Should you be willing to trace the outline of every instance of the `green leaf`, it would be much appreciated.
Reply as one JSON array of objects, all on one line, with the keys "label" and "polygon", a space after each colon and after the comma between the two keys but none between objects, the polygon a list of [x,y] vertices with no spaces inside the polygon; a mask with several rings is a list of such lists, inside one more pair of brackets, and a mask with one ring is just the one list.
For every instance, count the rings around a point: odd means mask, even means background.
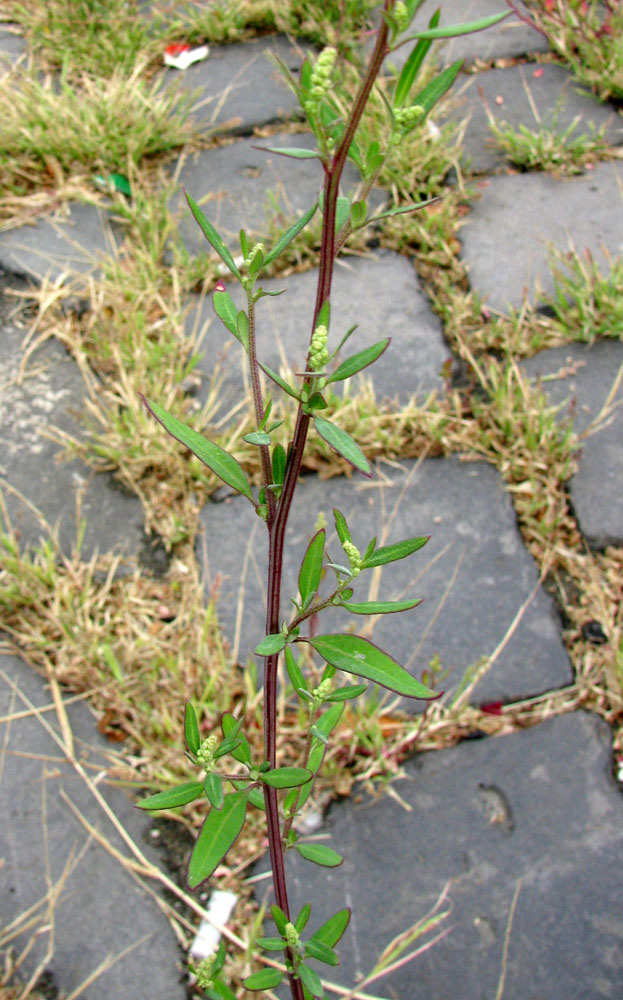
[{"label": "green leaf", "polygon": [[337,912],[315,931],[311,939],[320,942],[331,948],[337,944],[343,935],[349,923],[351,915],[351,908],[346,908]]},{"label": "green leaf", "polygon": [[317,592],[321,580],[326,532],[321,528],[311,539],[302,561],[299,573],[298,584],[302,605],[305,606],[307,601]]},{"label": "green leaf", "polygon": [[343,514],[338,509],[334,507],[333,512],[336,530],[339,539],[342,544],[346,541],[352,542],[352,537]]},{"label": "green leaf", "polygon": [[353,229],[359,228],[365,224],[367,213],[367,204],[364,200],[354,201],[351,207],[351,213],[350,218]]},{"label": "green leaf", "polygon": [[286,393],[298,401],[301,400],[300,394],[291,386],[277,373],[268,366],[261,362],[258,362],[259,366],[266,375]]},{"label": "green leaf", "polygon": [[328,330],[330,326],[330,300],[326,299],[323,304],[319,312],[317,321],[316,322],[316,327],[321,325],[326,326]]},{"label": "green leaf", "polygon": [[362,568],[370,568],[390,563],[406,557],[423,547],[431,536],[420,536],[404,540],[400,542],[378,548],[374,551],[362,561]]},{"label": "green leaf", "polygon": [[235,263],[231,254],[213,225],[211,224],[197,204],[189,194],[185,192],[186,198],[192,213],[195,219],[199,225],[205,237],[232,273],[239,279],[241,279],[241,275],[239,270]]},{"label": "green leaf", "polygon": [[339,196],[337,200],[336,211],[335,229],[336,235],[340,232],[343,226],[349,221],[351,212],[351,202],[349,198],[344,196]]},{"label": "green leaf", "polygon": [[391,338],[386,338],[351,356],[343,361],[328,379],[328,383],[344,380],[352,376],[373,363],[382,355],[389,345]]},{"label": "green leaf", "polygon": [[287,946],[285,941],[283,939],[275,937],[269,937],[267,938],[257,938],[255,942],[258,946],[264,950],[274,952],[283,950]]},{"label": "green leaf", "polygon": [[196,754],[200,746],[201,741],[198,722],[194,708],[190,702],[187,702],[185,708],[185,738],[188,749],[193,755]]},{"label": "green leaf", "polygon": [[329,702],[341,702],[353,699],[364,693],[367,689],[367,684],[362,684],[360,685],[350,685],[337,689],[328,696],[326,700]]},{"label": "green leaf", "polygon": [[301,934],[308,922],[311,912],[311,904],[307,903],[301,908],[294,922],[295,928],[299,934]]},{"label": "green leaf", "polygon": [[213,294],[213,304],[215,312],[227,328],[241,344],[246,352],[248,349],[248,332],[246,337],[243,337],[239,329],[237,320],[239,311],[229,293],[225,291],[216,290]]},{"label": "green leaf", "polygon": [[343,858],[339,853],[330,848],[320,844],[301,844],[297,843],[295,847],[302,857],[309,861],[324,867],[337,867],[343,863]]},{"label": "green leaf", "polygon": [[265,445],[270,445],[271,441],[270,435],[267,432],[257,431],[248,434],[243,437],[243,440],[249,444],[258,446]]},{"label": "green leaf", "polygon": [[285,660],[287,673],[295,691],[303,690],[307,691],[308,687],[301,669],[292,652],[291,648],[288,645],[285,650]]},{"label": "green leaf", "polygon": [[[420,39],[409,56],[403,67],[396,85],[393,101],[393,107],[400,107],[407,102],[409,94],[425,58],[432,44],[433,39]],[[442,10],[438,9],[432,16],[428,24],[429,29],[437,28]]]},{"label": "green leaf", "polygon": [[281,983],[284,974],[279,970],[271,968],[265,968],[244,980],[243,984],[245,988],[252,991],[269,989],[277,986]]},{"label": "green leaf", "polygon": [[265,258],[264,264],[268,265],[280,255],[292,241],[305,227],[312,219],[317,209],[317,203],[315,203],[310,210],[309,210],[281,235],[272,249]]},{"label": "green leaf", "polygon": [[342,704],[335,704],[320,715],[314,726],[327,738],[337,725],[343,713],[344,707]]},{"label": "green leaf", "polygon": [[330,948],[323,943],[312,938],[305,945],[305,949],[306,955],[319,961],[331,966],[337,966],[339,963],[339,959],[336,953]]},{"label": "green leaf", "polygon": [[315,151],[303,148],[295,147],[256,147],[259,149],[281,155],[299,159],[321,158],[319,151]]},{"label": "green leaf", "polygon": [[368,462],[356,442],[344,431],[336,425],[321,417],[316,417],[314,423],[318,433],[326,443],[355,467],[366,475],[371,477],[371,470]]},{"label": "green leaf", "polygon": [[428,39],[432,40],[442,38],[456,37],[486,29],[509,16],[510,11],[503,11],[503,12],[474,21],[452,26],[437,27],[412,34],[403,41],[408,41],[418,39]]},{"label": "green leaf", "polygon": [[344,602],[342,606],[355,614],[368,615],[394,613],[412,609],[421,603],[422,599],[413,599],[415,600],[397,601],[376,601],[353,603],[355,602]]},{"label": "green leaf", "polygon": [[265,810],[265,802],[264,795],[261,789],[256,787],[252,789],[249,794],[249,800],[252,805],[258,809]]},{"label": "green leaf", "polygon": [[311,780],[313,776],[312,772],[305,768],[297,767],[281,767],[264,772],[260,776],[261,780],[272,787],[277,788],[291,788],[300,786],[305,784]]},{"label": "green leaf", "polygon": [[271,914],[279,932],[281,935],[285,935],[287,921],[285,915],[279,906],[274,903],[271,907]]},{"label": "green leaf", "polygon": [[384,219],[399,215],[407,214],[411,214],[439,201],[440,197],[436,196],[420,202],[404,206],[394,208],[383,211],[373,216],[368,220],[368,224],[374,223]]},{"label": "green leaf", "polygon": [[287,456],[285,450],[282,445],[278,444],[273,448],[272,459],[272,464],[273,480],[275,484],[280,485],[283,483],[287,461]]},{"label": "green leaf", "polygon": [[286,636],[282,633],[277,633],[265,637],[255,648],[255,654],[259,656],[270,656],[280,652],[286,646]]},{"label": "green leaf", "polygon": [[236,1000],[236,996],[220,977],[214,982],[214,986],[213,988],[215,995],[225,1000]]},{"label": "green leaf", "polygon": [[218,810],[222,809],[224,802],[224,796],[222,778],[215,772],[208,773],[204,781],[204,788],[208,799],[213,807]]},{"label": "green leaf", "polygon": [[136,803],[139,808],[150,810],[156,810],[174,808],[190,803],[202,795],[203,791],[203,784],[195,781],[182,784],[168,790],[156,793]]},{"label": "green leaf", "polygon": [[462,66],[462,60],[458,60],[445,69],[415,96],[413,100],[414,105],[423,107],[426,115],[440,99],[451,87]]},{"label": "green leaf", "polygon": [[425,699],[435,699],[440,697],[440,693],[432,691],[409,674],[407,670],[389,655],[372,643],[362,637],[349,634],[315,636],[305,640],[329,663],[340,670],[363,677],[406,697]]},{"label": "green leaf", "polygon": [[237,334],[239,341],[244,345],[242,346],[248,345],[248,318],[246,313],[241,309],[237,314],[236,322],[237,328]]},{"label": "green leaf", "polygon": [[222,809],[210,811],[203,824],[190,859],[188,871],[188,885],[192,890],[210,877],[240,834],[244,825],[248,801],[247,792],[243,790],[225,796]]},{"label": "green leaf", "polygon": [[321,981],[317,973],[307,965],[301,964],[298,969],[298,974],[301,981],[306,988],[311,993],[313,997],[320,998],[324,998],[324,993]]},{"label": "green leaf", "polygon": [[194,454],[224,482],[253,502],[250,484],[244,471],[235,458],[215,443],[210,441],[170,414],[159,405],[149,401],[143,396],[144,403],[148,409],[162,425],[169,434],[185,446]]}]

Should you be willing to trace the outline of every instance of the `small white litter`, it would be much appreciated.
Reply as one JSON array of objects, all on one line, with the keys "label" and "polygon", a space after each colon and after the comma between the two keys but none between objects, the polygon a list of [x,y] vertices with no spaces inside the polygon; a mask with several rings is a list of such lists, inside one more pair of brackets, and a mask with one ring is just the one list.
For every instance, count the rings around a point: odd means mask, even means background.
[{"label": "small white litter", "polygon": [[221,934],[211,921],[218,925],[223,926],[227,923],[237,901],[237,895],[227,891],[215,890],[211,893],[206,912],[208,917],[202,920],[190,950],[190,955],[198,962],[208,957],[217,951],[220,942]]},{"label": "small white litter", "polygon": [[175,44],[167,47],[165,51],[164,60],[165,65],[180,70],[185,70],[194,63],[206,59],[209,53],[209,47],[206,45],[192,48],[187,44]]}]

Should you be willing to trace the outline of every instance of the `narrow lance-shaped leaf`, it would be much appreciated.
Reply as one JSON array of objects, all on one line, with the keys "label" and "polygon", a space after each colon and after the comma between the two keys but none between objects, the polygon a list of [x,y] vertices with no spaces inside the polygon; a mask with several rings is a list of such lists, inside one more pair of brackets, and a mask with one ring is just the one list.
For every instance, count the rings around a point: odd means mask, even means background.
[{"label": "narrow lance-shaped leaf", "polygon": [[244,987],[251,991],[260,991],[276,987],[281,983],[284,974],[279,970],[271,968],[265,968],[245,979],[243,983]]},{"label": "narrow lance-shaped leaf", "polygon": [[248,348],[248,330],[246,338],[238,327],[238,309],[228,292],[217,288],[213,294],[213,305],[215,312],[227,328],[241,344],[246,351]]},{"label": "narrow lance-shaped leaf", "polygon": [[297,767],[282,767],[263,772],[259,775],[263,782],[275,788],[291,788],[298,787],[305,784],[311,780],[313,776],[311,771],[305,768]]},{"label": "narrow lance-shaped leaf", "polygon": [[303,844],[297,843],[295,846],[300,855],[313,863],[326,867],[337,867],[343,863],[343,858],[338,852],[326,846],[319,844]]},{"label": "narrow lance-shaped leaf", "polygon": [[445,69],[414,97],[414,105],[422,107],[426,115],[450,88],[454,82],[462,66],[462,60],[458,60]]},{"label": "narrow lance-shaped leaf", "polygon": [[336,530],[339,539],[342,544],[346,541],[352,542],[352,537],[346,521],[342,513],[337,508],[333,508],[333,512]]},{"label": "narrow lance-shaped leaf", "polygon": [[185,805],[193,801],[202,795],[203,791],[203,784],[195,781],[182,784],[170,789],[157,793],[146,798],[137,803],[137,807],[147,810],[157,810],[174,808]]},{"label": "narrow lance-shaped leaf", "polygon": [[371,470],[368,462],[358,445],[344,430],[324,418],[315,417],[314,423],[318,433],[326,443],[355,467],[366,475],[371,477]]},{"label": "narrow lance-shaped leaf", "polygon": [[232,273],[239,279],[241,278],[240,272],[229,250],[216,230],[206,217],[192,197],[185,191],[187,201],[194,217],[208,241]]},{"label": "narrow lance-shaped leaf", "polygon": [[291,648],[288,645],[285,650],[285,660],[287,673],[295,691],[304,690],[309,690],[301,669],[292,652]]},{"label": "narrow lance-shaped leaf", "polygon": [[441,693],[432,691],[414,677],[391,656],[363,637],[344,633],[340,634],[316,636],[306,639],[312,646],[326,661],[337,669],[363,677],[386,688],[406,697],[422,699],[437,699]]},{"label": "narrow lance-shaped leaf", "polygon": [[411,609],[420,604],[422,599],[413,599],[415,600],[397,601],[386,601],[350,602],[343,602],[342,606],[355,614],[368,615],[396,613]]},{"label": "narrow lance-shaped leaf", "polygon": [[301,564],[298,580],[299,591],[302,605],[305,606],[307,602],[317,591],[321,580],[325,540],[326,534],[325,529],[320,529],[312,538],[308,546]]},{"label": "narrow lance-shaped leaf", "polygon": [[312,996],[316,998],[324,998],[324,992],[320,978],[315,971],[305,964],[300,964],[298,972],[299,976],[302,983]]},{"label": "narrow lance-shaped leaf", "polygon": [[312,938],[305,945],[306,956],[308,956],[331,966],[336,966],[340,963],[338,957],[334,951],[321,942],[317,941]]},{"label": "narrow lance-shaped leaf", "polygon": [[247,806],[247,791],[240,791],[226,795],[221,810],[212,809],[203,824],[190,859],[188,873],[188,885],[192,890],[211,876],[227,852],[236,840],[243,828]]},{"label": "narrow lance-shaped leaf", "polygon": [[301,399],[300,394],[291,386],[277,373],[268,366],[261,362],[258,362],[259,366],[266,375],[287,394],[298,401]]},{"label": "narrow lance-shaped leaf", "polygon": [[455,37],[483,30],[495,24],[509,16],[510,11],[504,11],[497,14],[486,17],[478,20],[456,25],[437,27],[410,34],[403,42],[419,39],[428,39],[433,40],[443,38]]},{"label": "narrow lance-shaped leaf", "polygon": [[280,255],[294,239],[307,225],[313,217],[317,208],[317,202],[308,211],[281,235],[274,246],[269,252],[265,258],[264,265],[268,265]]},{"label": "narrow lance-shaped leaf", "polygon": [[298,159],[303,159],[320,158],[320,153],[317,151],[307,149],[300,147],[254,147],[266,151],[276,154]]},{"label": "narrow lance-shaped leaf", "polygon": [[345,359],[332,374],[327,381],[330,383],[347,379],[372,364],[382,355],[389,345],[391,338],[386,338]]},{"label": "narrow lance-shaped leaf", "polygon": [[157,404],[149,401],[143,396],[144,402],[147,408],[162,425],[172,437],[179,441],[193,453],[225,483],[245,496],[253,502],[253,498],[249,482],[244,471],[235,458],[215,443],[210,441],[175,417],[170,414]]},{"label": "narrow lance-shaped leaf", "polygon": [[387,564],[405,558],[421,548],[429,541],[430,536],[418,536],[389,545],[379,547],[369,554],[366,553],[362,562],[362,568],[372,568],[378,566]]},{"label": "narrow lance-shaped leaf", "polygon": [[204,789],[207,797],[212,806],[218,810],[222,808],[224,801],[223,783],[220,775],[215,772],[208,773],[204,781]]},{"label": "narrow lance-shaped leaf", "polygon": [[251,752],[249,743],[245,735],[240,732],[239,720],[236,720],[233,715],[226,713],[222,716],[221,727],[225,737],[230,737],[235,731],[235,735],[239,737],[242,744],[230,753],[237,761],[250,765],[252,760]]},{"label": "narrow lance-shaped leaf", "polygon": [[[393,100],[394,107],[401,107],[406,101],[425,58],[432,44],[433,39],[420,39],[409,56],[400,74],[396,87]],[[429,22],[429,29],[437,28],[442,10],[438,9],[432,16]]]},{"label": "narrow lance-shaped leaf", "polygon": [[343,935],[349,923],[351,915],[351,908],[346,908],[339,911],[332,916],[313,933],[312,939],[321,942],[331,948],[335,947]]},{"label": "narrow lance-shaped leaf", "polygon": [[199,748],[201,742],[198,722],[193,705],[187,701],[185,708],[185,738],[188,749],[192,754],[196,754]]},{"label": "narrow lance-shaped leaf", "polygon": [[286,646],[286,637],[281,633],[276,633],[265,637],[256,647],[254,651],[256,655],[264,657],[274,655],[280,652]]}]

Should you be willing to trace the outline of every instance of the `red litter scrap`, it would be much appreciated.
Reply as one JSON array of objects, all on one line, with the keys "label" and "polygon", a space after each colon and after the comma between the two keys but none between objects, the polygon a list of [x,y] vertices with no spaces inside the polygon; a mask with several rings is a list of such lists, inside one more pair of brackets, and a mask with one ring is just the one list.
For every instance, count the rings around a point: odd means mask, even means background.
[{"label": "red litter scrap", "polygon": [[165,65],[180,70],[184,70],[194,63],[206,59],[209,53],[209,47],[205,45],[193,48],[189,43],[173,43],[165,48],[164,61]]}]

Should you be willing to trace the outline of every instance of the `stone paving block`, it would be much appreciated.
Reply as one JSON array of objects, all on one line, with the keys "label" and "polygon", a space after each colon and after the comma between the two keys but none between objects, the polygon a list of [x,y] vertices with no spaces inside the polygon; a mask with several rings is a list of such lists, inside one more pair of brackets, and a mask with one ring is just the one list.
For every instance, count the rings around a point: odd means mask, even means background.
[{"label": "stone paving block", "polygon": [[[446,65],[462,58],[468,65],[477,60],[485,62],[496,59],[515,58],[529,53],[546,52],[550,49],[547,40],[538,32],[520,21],[514,14],[487,30],[457,37],[436,43],[436,51],[439,61]],[[505,5],[498,0],[445,0],[442,6],[441,26],[457,25],[501,13]],[[437,6],[433,3],[424,3],[414,21],[412,30],[425,30]],[[400,70],[411,52],[413,43],[401,47],[388,59]],[[517,6],[525,7],[521,2]]]},{"label": "stone paving block", "polygon": [[[420,755],[405,765],[407,779],[393,785],[406,807],[388,796],[359,803],[350,799],[332,805],[325,824],[326,844],[345,856],[344,865],[335,869],[318,868],[290,852],[286,858],[294,914],[307,900],[312,904],[311,931],[339,909],[350,906],[354,915],[338,949],[342,964],[335,969],[322,968],[328,979],[352,986],[356,975],[368,972],[387,943],[427,913],[449,882],[450,915],[438,930],[449,929],[446,937],[410,964],[367,987],[366,992],[402,1000],[431,999],[479,1000],[496,997],[504,965],[504,940],[509,938],[503,996],[517,1000],[594,1000],[620,997],[623,978],[623,923],[620,902],[623,886],[620,859],[623,848],[623,800],[611,776],[611,733],[598,717],[580,712],[552,719],[529,731],[465,742],[452,749]],[[518,892],[514,918],[508,927],[514,893]]]},{"label": "stone paving block", "polygon": [[[109,1000],[110,996],[135,1000],[182,1000],[188,995],[181,976],[182,957],[168,920],[150,894],[89,834],[63,796],[68,798],[92,826],[108,839],[122,855],[135,860],[83,779],[69,762],[66,753],[45,728],[48,724],[57,736],[62,735],[47,682],[14,655],[0,655],[0,798],[5,821],[0,826],[0,856],[4,863],[0,885],[0,910],[3,924],[8,924],[58,885],[68,864],[71,869],[55,904],[48,913],[44,902],[39,910],[40,926],[53,923],[53,949],[47,968],[55,987],[66,997],[105,961],[121,956],[81,994],[87,1000]],[[125,790],[110,787],[101,778],[114,764],[110,745],[96,733],[92,715],[83,703],[65,706],[74,741],[75,755],[91,781],[99,777],[96,786],[124,828],[153,864],[158,862],[147,841],[151,821],[133,805]],[[44,956],[50,935],[42,931],[19,974],[24,982]],[[11,715],[29,710],[30,704],[45,711],[38,718],[33,715],[11,720]],[[32,929],[12,943],[19,953],[33,934]]]},{"label": "stone paving block", "polygon": [[94,205],[85,203],[68,203],[57,215],[37,219],[34,225],[27,225],[0,233],[0,267],[9,272],[33,278],[40,283],[45,278],[54,282],[63,274],[66,281],[75,281],[80,275],[98,274],[98,264],[103,256],[114,254],[121,241],[121,232],[104,210]]},{"label": "stone paving block", "polygon": [[199,91],[198,99],[193,111],[193,117],[200,129],[224,131],[234,134],[248,134],[257,126],[261,126],[292,116],[299,108],[298,102],[270,57],[277,56],[297,75],[304,58],[303,51],[283,37],[274,36],[231,45],[211,45],[207,59],[192,66],[182,72],[172,69],[167,70],[163,77],[163,82],[192,92]]},{"label": "stone paving block", "polygon": [[599,549],[623,543],[623,456],[621,446],[623,439],[623,342],[603,341],[592,345],[574,344],[542,352],[522,364],[523,370],[531,377],[546,378],[541,387],[552,404],[570,403],[561,413],[561,417],[574,416],[574,428],[581,436],[602,411],[614,382],[618,378],[618,388],[611,402],[612,414],[598,425],[598,430],[583,439],[578,472],[571,480],[570,497],[582,531],[591,546]]},{"label": "stone paving block", "polygon": [[[178,176],[180,189],[170,201],[170,211],[184,211],[179,233],[188,251],[193,254],[204,252],[210,248],[186,206],[184,189],[199,203],[205,214],[234,249],[235,254],[239,253],[239,231],[241,227],[258,235],[267,236],[270,231],[268,219],[273,219],[276,213],[271,201],[274,196],[282,214],[279,224],[283,230],[312,206],[317,199],[323,183],[321,164],[315,159],[294,159],[264,151],[269,147],[292,147],[315,148],[315,141],[312,135],[283,133],[263,138],[244,139],[227,146],[204,151],[186,160]],[[359,182],[355,168],[346,167],[343,186],[345,193]]]},{"label": "stone paving block", "polygon": [[[373,379],[378,399],[400,397],[403,403],[417,391],[420,396],[433,389],[444,390],[440,373],[443,364],[452,357],[444,344],[439,320],[434,316],[412,265],[402,255],[383,253],[371,258],[346,258],[336,268],[332,291],[331,341],[336,344],[353,323],[360,320],[360,324],[341,353],[342,359],[387,336],[392,338],[389,348],[375,365],[365,370],[362,375]],[[303,370],[309,340],[318,273],[315,269],[283,279],[262,281],[260,286],[267,290],[287,289],[283,295],[261,299],[256,308],[258,357],[277,372],[286,359],[295,372]],[[211,299],[199,300],[186,319],[188,330],[206,328],[202,346],[204,357],[198,368],[211,376],[216,361],[225,355],[228,359],[223,368],[224,382],[220,395],[223,412],[227,412],[247,391],[246,359],[239,347],[213,312]],[[206,379],[197,396],[204,404],[210,389]],[[242,308],[242,296],[236,284],[230,287],[235,300]],[[355,376],[355,387],[362,376]],[[336,383],[336,391],[341,392],[341,385]]]},{"label": "stone paving block", "polygon": [[[408,612],[379,618],[371,638],[418,676],[437,653],[443,667],[453,669],[441,686],[447,690],[455,689],[466,668],[485,656],[490,656],[537,585],[538,569],[522,544],[511,503],[495,469],[483,463],[465,463],[453,458],[404,463],[404,472],[381,467],[372,483],[342,478],[321,481],[315,476],[306,477],[295,496],[286,543],[282,615],[288,615],[290,593],[295,595],[298,569],[319,512],[325,514],[330,554],[338,563],[341,550],[334,537],[332,507],[337,506],[347,518],[356,544],[363,550],[374,534],[382,545],[416,535],[432,535],[431,540],[416,556],[385,566],[375,599],[425,598],[423,605]],[[198,545],[208,589],[219,586],[219,617],[241,663],[264,634],[265,529],[249,502],[237,496],[225,502],[207,504],[200,516],[206,534]],[[570,683],[572,674],[549,596],[542,590],[537,590],[515,633],[490,671],[478,682],[472,701],[509,701]],[[350,623],[346,614],[331,608],[319,619],[321,631],[341,631]],[[355,586],[355,600],[365,600],[373,579],[366,573]],[[362,631],[369,619],[358,617],[355,628]],[[417,708],[422,703],[404,702]]]},{"label": "stone paving block", "polygon": [[621,254],[623,247],[623,202],[620,166],[605,162],[585,175],[563,180],[541,173],[494,177],[479,183],[480,197],[473,203],[472,211],[461,231],[462,257],[468,269],[472,288],[485,298],[489,308],[504,312],[509,306],[520,307],[526,292],[531,301],[535,301],[537,285],[550,294],[554,286],[548,263],[548,245],[553,245],[563,252],[572,244],[579,254],[588,247],[598,260],[604,261],[603,247],[613,256]]},{"label": "stone paving block", "polygon": [[85,387],[77,365],[58,341],[49,340],[31,355],[20,383],[20,369],[25,331],[9,327],[2,330],[0,345],[4,385],[0,400],[0,486],[12,525],[24,547],[36,546],[48,534],[28,505],[11,490],[16,491],[39,510],[52,528],[58,527],[61,550],[71,552],[76,536],[76,491],[84,489],[81,511],[87,525],[81,554],[87,560],[96,549],[103,553],[114,549],[130,556],[144,549],[147,544],[140,501],[117,488],[110,474],[94,474],[79,460],[58,463],[56,457],[62,448],[45,435],[54,427],[79,438],[85,433],[78,416],[84,407]]},{"label": "stone paving block", "polygon": [[[449,116],[459,121],[470,115],[462,146],[469,159],[470,169],[476,172],[490,172],[512,166],[511,162],[497,146],[489,126],[485,103],[498,124],[505,122],[516,131],[522,124],[531,131],[538,132],[541,125],[562,133],[577,118],[578,124],[570,139],[592,134],[591,125],[597,133],[604,127],[608,142],[617,145],[623,143],[623,119],[614,106],[602,103],[580,88],[571,73],[557,65],[516,65],[501,69],[494,69],[465,78],[453,91],[458,103]],[[540,120],[535,119],[532,101]]]},{"label": "stone paving block", "polygon": [[20,57],[27,52],[27,45],[25,39],[19,32],[16,25],[3,21],[0,25],[0,68],[4,68],[8,65],[14,65]]}]

